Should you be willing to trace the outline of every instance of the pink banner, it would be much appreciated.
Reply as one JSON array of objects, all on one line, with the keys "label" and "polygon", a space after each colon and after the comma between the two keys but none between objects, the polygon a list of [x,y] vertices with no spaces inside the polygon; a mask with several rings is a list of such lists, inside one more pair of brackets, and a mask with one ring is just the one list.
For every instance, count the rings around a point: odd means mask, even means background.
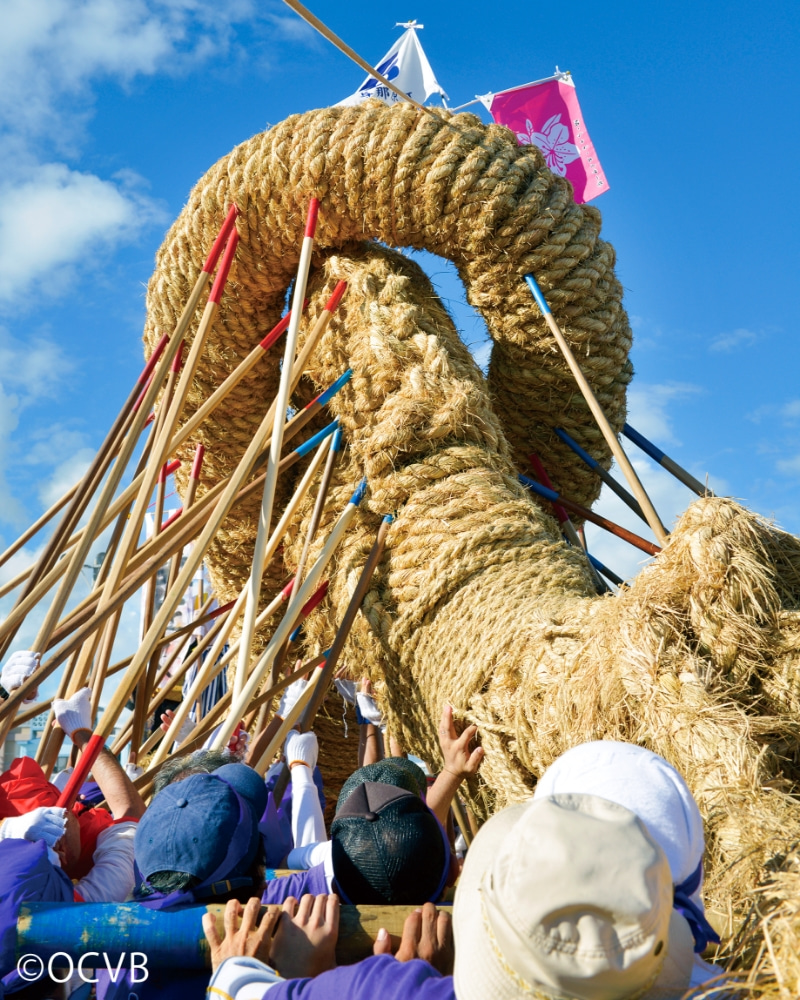
[{"label": "pink banner", "polygon": [[535,144],[544,155],[548,167],[555,173],[566,178],[573,185],[575,201],[579,203],[587,202],[608,190],[609,186],[584,122],[574,85],[562,78],[513,90],[492,96],[490,111],[495,121],[508,127],[515,133],[521,145]]}]

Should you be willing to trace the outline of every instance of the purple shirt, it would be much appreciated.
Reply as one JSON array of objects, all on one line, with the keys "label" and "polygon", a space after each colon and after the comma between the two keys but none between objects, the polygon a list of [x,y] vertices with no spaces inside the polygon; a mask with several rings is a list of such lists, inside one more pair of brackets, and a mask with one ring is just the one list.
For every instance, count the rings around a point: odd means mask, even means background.
[{"label": "purple shirt", "polygon": [[282,904],[290,895],[299,900],[304,894],[321,895],[329,892],[323,864],[319,864],[307,870],[268,881],[261,900],[262,904]]},{"label": "purple shirt", "polygon": [[265,1000],[376,1000],[456,1000],[451,976],[442,975],[426,962],[418,959],[402,963],[391,956],[384,955],[370,957],[353,965],[342,966],[311,979],[292,979],[272,986],[265,994]]}]

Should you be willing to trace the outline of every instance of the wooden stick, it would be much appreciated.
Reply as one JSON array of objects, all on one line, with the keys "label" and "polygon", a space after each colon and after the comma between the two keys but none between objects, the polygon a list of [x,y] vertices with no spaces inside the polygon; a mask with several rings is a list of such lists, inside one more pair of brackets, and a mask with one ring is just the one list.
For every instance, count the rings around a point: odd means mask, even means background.
[{"label": "wooden stick", "polygon": [[365,597],[375,571],[382,557],[387,535],[393,520],[392,515],[387,514],[383,518],[374,543],[363,568],[341,623],[328,653],[324,669],[326,677],[324,686],[320,685],[313,699],[302,716],[300,722],[301,733],[309,731],[325,696],[326,690],[334,675],[339,658],[343,650],[353,624]]},{"label": "wooden stick", "polygon": [[[81,540],[70,556],[55,596],[33,643],[34,650],[47,649],[50,634],[56,626],[83,566],[101,522],[139,437],[149,407],[145,404],[137,412],[115,462],[109,471],[99,498],[94,508]],[[31,599],[20,601],[0,629],[12,637],[28,610],[23,610]],[[163,370],[170,362],[169,347],[162,357],[156,370],[156,374],[145,397],[146,401],[155,396]],[[9,622],[13,622],[13,631],[7,628]]]},{"label": "wooden stick", "polygon": [[715,495],[707,486],[701,483],[687,471],[636,430],[627,423],[623,425],[622,433],[641,448],[647,454],[676,478],[699,496],[703,497],[707,496],[714,497]]},{"label": "wooden stick", "polygon": [[638,502],[605,468],[576,442],[561,428],[553,428],[556,434],[612,491],[635,513],[647,524],[647,520]]},{"label": "wooden stick", "polygon": [[[572,523],[566,510],[561,504],[553,503],[552,508],[559,522],[563,534],[573,547],[580,551],[585,551],[586,547],[583,543],[582,539]],[[549,489],[554,490],[554,487],[538,455],[531,453],[529,459],[540,482]],[[602,594],[609,589],[590,562],[589,564],[591,573],[594,579],[596,588]]]},{"label": "wooden stick", "polygon": [[524,487],[552,502],[559,502],[566,508],[581,517],[594,523],[651,555],[656,555],[660,552],[661,548],[586,508],[561,496],[554,491],[550,490],[528,477],[520,475],[518,479]]},{"label": "wooden stick", "polygon": [[[181,446],[202,424],[208,415],[216,409],[245,376],[265,355],[276,342],[289,325],[292,314],[290,310],[276,325],[198,409],[178,431],[170,446],[170,454],[176,453]],[[307,304],[307,300],[303,305],[303,311]]]},{"label": "wooden stick", "polygon": [[646,516],[647,522],[661,546],[666,543],[667,533],[635,471],[622,448],[557,322],[554,317],[533,275],[527,274],[525,279],[541,312],[557,343],[609,447],[642,509]]},{"label": "wooden stick", "polygon": [[247,584],[247,592],[238,657],[233,688],[233,700],[237,700],[243,687],[250,656],[263,574],[263,557],[266,541],[269,536],[275,491],[277,486],[278,468],[282,446],[286,412],[289,400],[292,368],[296,351],[302,309],[310,267],[319,207],[318,198],[311,198],[295,283],[291,319],[287,332],[285,350],[276,403],[277,411],[281,416],[273,428],[267,465],[253,561]]},{"label": "wooden stick", "polygon": [[[387,534],[393,520],[392,515],[385,515],[359,578],[333,642],[327,653],[325,665],[320,668],[312,696],[306,701],[297,721],[300,732],[308,732],[312,727],[336,671],[338,661],[346,643],[356,617],[365,597],[376,569],[382,558]],[[273,797],[278,805],[288,782],[288,767],[284,766],[281,774],[273,789]],[[286,720],[274,738],[274,742],[280,741],[281,736],[285,736],[295,723],[290,726]]]},{"label": "wooden stick", "polygon": [[[122,443],[122,436],[129,424],[143,385],[147,384],[160,356],[168,347],[166,338],[162,337],[152,358],[146,365],[121,409],[83,478],[78,483],[67,508],[39,558],[32,569],[11,613],[6,619],[0,631],[0,660],[4,656],[24,617],[15,612],[40,580],[52,567],[57,560],[69,535],[83,513],[96,489]],[[117,456],[117,467],[123,464],[122,456]],[[60,609],[52,623],[45,621],[52,627],[60,614]],[[143,423],[143,417],[134,417],[134,426],[139,418]],[[41,642],[35,649],[45,648]],[[132,430],[127,433],[130,439]]]},{"label": "wooden stick", "polygon": [[72,499],[79,486],[79,482],[73,486],[42,515],[0,555],[0,566],[4,565],[8,560],[14,554],[64,507]]},{"label": "wooden stick", "polygon": [[[197,444],[196,449],[182,508],[181,515],[192,507],[195,500],[205,453],[205,447],[201,444]],[[175,554],[170,565],[166,590],[167,594],[177,578],[181,563],[183,552],[182,551]]]},{"label": "wooden stick", "polygon": [[[269,562],[285,532],[287,526],[303,499],[324,457],[329,443],[329,438],[319,448],[287,506],[267,545],[265,563]],[[200,690],[200,673],[177,711],[168,735],[172,740],[188,714],[190,705]],[[255,625],[259,626],[278,605],[289,599],[292,584],[284,588],[272,604],[260,614]],[[246,586],[240,594],[229,620],[231,630],[246,600]],[[224,642],[224,638],[218,652],[215,647],[206,662],[212,668]],[[166,754],[162,752],[164,743],[153,760],[151,767],[161,762]],[[205,680],[203,686],[209,683],[210,678]]]},{"label": "wooden stick", "polygon": [[468,848],[472,845],[473,837],[465,811],[457,795],[453,799],[451,805],[456,822]]},{"label": "wooden stick", "polygon": [[[285,615],[266,649],[253,669],[238,699],[234,699],[231,710],[214,744],[214,749],[221,749],[228,741],[238,721],[245,713],[250,701],[263,681],[275,655],[283,642],[293,629],[293,621]],[[321,553],[312,567],[305,582],[300,589],[300,605],[304,604],[314,591],[323,572],[353,518],[366,490],[366,480],[364,480],[353,495],[331,531]]]}]

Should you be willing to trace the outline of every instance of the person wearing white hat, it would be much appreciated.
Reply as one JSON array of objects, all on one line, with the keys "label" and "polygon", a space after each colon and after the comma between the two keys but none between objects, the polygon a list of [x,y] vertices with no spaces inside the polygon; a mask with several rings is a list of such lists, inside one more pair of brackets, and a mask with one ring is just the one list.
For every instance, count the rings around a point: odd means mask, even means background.
[{"label": "person wearing white hat", "polygon": [[[668,860],[641,820],[626,808],[593,795],[558,795],[510,807],[493,816],[479,831],[467,855],[455,899],[453,922],[455,957],[453,977],[443,976],[430,965],[415,958],[402,963],[388,953],[388,944],[376,943],[378,954],[352,966],[333,969],[310,979],[281,980],[265,963],[262,977],[252,959],[227,958],[216,969],[210,985],[210,997],[222,989],[236,1000],[257,994],[271,1000],[360,1000],[380,996],[382,1000],[532,1000],[679,1000],[688,989],[693,957],[693,938],[685,918],[672,907],[672,880]],[[269,962],[268,953],[256,956]]]},{"label": "person wearing white hat", "polygon": [[723,972],[721,968],[705,962],[699,957],[710,943],[719,943],[719,938],[707,920],[701,896],[703,872],[704,838],[703,822],[696,802],[683,777],[663,757],[634,744],[606,740],[588,742],[572,748],[555,760],[538,781],[533,800],[558,794],[594,794],[628,808],[641,819],[668,858],[674,889],[674,905],[688,921],[694,937],[696,954],[691,981],[691,986],[697,986]]}]

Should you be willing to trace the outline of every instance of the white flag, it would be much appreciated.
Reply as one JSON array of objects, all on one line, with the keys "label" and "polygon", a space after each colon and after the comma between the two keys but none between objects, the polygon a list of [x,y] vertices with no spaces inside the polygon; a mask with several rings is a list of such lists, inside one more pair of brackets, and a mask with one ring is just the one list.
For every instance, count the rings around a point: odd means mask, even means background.
[{"label": "white flag", "polygon": [[[438,82],[416,34],[417,30],[425,26],[411,22],[399,26],[408,28],[375,68],[382,75],[418,103],[422,103],[434,94],[440,94],[445,100],[448,96]],[[399,96],[373,77],[368,77],[356,93],[339,102],[337,106],[354,106],[369,98],[377,98],[390,105],[400,101]]]}]

